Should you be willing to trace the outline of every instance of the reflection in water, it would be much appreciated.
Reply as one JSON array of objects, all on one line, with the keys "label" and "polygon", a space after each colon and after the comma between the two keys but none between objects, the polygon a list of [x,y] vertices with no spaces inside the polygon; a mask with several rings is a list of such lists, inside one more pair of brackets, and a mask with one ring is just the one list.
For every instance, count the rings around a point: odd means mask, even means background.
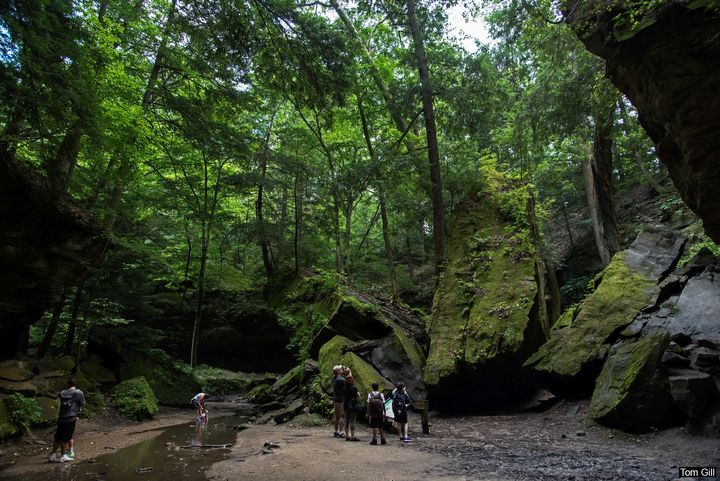
[{"label": "reflection in water", "polygon": [[[58,464],[56,468],[47,473],[46,481],[125,481],[132,479],[147,481],[189,480],[205,479],[204,472],[210,465],[224,458],[229,449],[197,449],[203,445],[234,444],[237,431],[232,427],[246,422],[248,418],[240,416],[231,416],[189,424],[177,425],[160,430],[158,436],[140,443],[97,458],[97,460],[81,460],[72,463]],[[32,475],[6,478],[10,481],[39,481],[36,474]]]}]

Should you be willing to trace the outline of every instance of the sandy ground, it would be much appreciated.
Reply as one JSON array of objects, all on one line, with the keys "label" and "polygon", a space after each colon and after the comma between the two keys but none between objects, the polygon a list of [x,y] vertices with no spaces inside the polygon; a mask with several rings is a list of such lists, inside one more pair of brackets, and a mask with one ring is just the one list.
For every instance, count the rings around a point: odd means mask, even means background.
[{"label": "sandy ground", "polygon": [[[679,478],[679,466],[720,466],[720,440],[689,437],[681,428],[643,435],[630,435],[600,427],[587,421],[587,403],[563,403],[543,413],[443,418],[432,418],[431,435],[419,434],[419,417],[411,415],[410,423],[414,441],[407,445],[391,435],[387,446],[370,446],[369,430],[363,426],[359,431],[360,443],[347,442],[333,438],[331,427],[300,428],[289,424],[278,426],[257,426],[239,433],[237,442],[226,460],[214,465],[207,474],[210,481],[279,480],[305,481],[328,480],[458,480],[529,481],[582,480],[665,481]],[[268,441],[280,446],[263,455],[263,445]]]},{"label": "sandy ground", "polygon": [[[643,435],[630,435],[600,427],[587,421],[587,403],[561,403],[543,413],[442,418],[432,417],[431,435],[422,435],[419,431],[419,415],[410,414],[412,443],[402,443],[395,435],[388,435],[388,446],[369,446],[370,430],[361,425],[357,434],[362,442],[348,442],[332,437],[332,426],[304,427],[291,422],[283,425],[256,425],[238,433],[236,443],[223,460],[209,468],[204,475],[211,481],[311,481],[337,480],[516,481],[585,480],[662,481],[679,479],[679,467],[720,466],[720,440],[691,437],[680,428]],[[77,432],[77,449],[85,460],[154,436],[164,427],[185,422],[193,415],[189,410],[164,410],[156,419],[139,424],[109,417],[80,422]],[[31,442],[0,445],[0,457],[5,463],[0,478],[24,474],[40,480],[54,466],[44,462],[50,447]],[[223,407],[214,405],[213,415],[222,415]],[[43,439],[50,440],[53,433],[50,429]],[[278,446],[267,450],[264,443],[271,443]]]}]

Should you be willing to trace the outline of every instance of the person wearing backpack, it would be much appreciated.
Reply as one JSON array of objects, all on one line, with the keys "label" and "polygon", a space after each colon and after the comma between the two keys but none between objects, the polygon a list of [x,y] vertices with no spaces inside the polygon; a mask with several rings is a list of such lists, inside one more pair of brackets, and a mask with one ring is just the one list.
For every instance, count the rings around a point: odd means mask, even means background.
[{"label": "person wearing backpack", "polygon": [[73,437],[77,418],[82,406],[86,403],[84,393],[76,387],[77,382],[74,378],[70,378],[67,384],[68,388],[59,393],[60,405],[56,433],[55,431],[53,448],[48,460],[50,463],[55,461],[58,448],[60,448],[61,455],[58,461],[63,462],[73,461],[74,457],[74,446]]},{"label": "person wearing backpack", "polygon": [[377,445],[377,432],[379,429],[381,440],[380,444],[384,445],[387,444],[384,433],[385,413],[385,402],[384,395],[379,392],[379,385],[376,381],[372,386],[373,391],[367,395],[367,414],[369,421],[369,425],[372,429],[372,438],[371,445]]},{"label": "person wearing backpack", "polygon": [[346,441],[360,441],[355,435],[355,424],[359,403],[359,393],[357,388],[355,385],[353,376],[351,374],[345,377],[344,396],[344,405]]},{"label": "person wearing backpack", "polygon": [[392,407],[394,418],[397,424],[397,428],[400,435],[400,440],[406,442],[411,441],[411,439],[408,435],[408,429],[407,410],[411,404],[410,398],[406,390],[404,383],[400,382],[392,394]]}]

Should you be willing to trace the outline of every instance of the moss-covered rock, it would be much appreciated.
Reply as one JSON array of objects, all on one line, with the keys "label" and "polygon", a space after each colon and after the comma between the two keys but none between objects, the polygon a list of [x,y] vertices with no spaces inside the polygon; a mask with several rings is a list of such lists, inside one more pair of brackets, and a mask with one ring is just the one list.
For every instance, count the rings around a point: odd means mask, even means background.
[{"label": "moss-covered rock", "polygon": [[671,232],[663,230],[649,230],[640,234],[628,250],[616,254],[611,262],[598,278],[599,286],[577,307],[571,326],[552,331],[551,337],[526,363],[542,376],[548,385],[557,392],[586,395],[591,391],[609,344],[613,341],[613,335],[632,322],[643,308],[651,304],[659,292],[658,281],[675,263],[681,254],[684,240]]},{"label": "moss-covered rock", "polygon": [[661,358],[670,341],[670,336],[663,331],[650,335],[646,335],[635,341],[625,341],[614,345],[611,349],[602,371],[598,378],[589,408],[590,416],[597,422],[606,426],[634,432],[645,432],[655,428],[667,427],[677,421],[677,410],[673,403],[668,382],[667,375],[659,370]]},{"label": "moss-covered rock", "polygon": [[543,329],[533,311],[536,294],[534,249],[530,243],[527,229],[505,217],[492,195],[487,193],[466,200],[459,206],[448,233],[448,258],[446,267],[435,294],[432,316],[427,326],[430,348],[424,371],[424,379],[434,404],[439,407],[458,408],[456,392],[462,386],[463,391],[477,392],[478,396],[468,396],[467,405],[476,407],[503,402],[496,394],[507,392],[509,396],[516,396],[518,391],[528,388],[526,379],[522,376],[520,366],[528,354],[544,341]]},{"label": "moss-covered rock", "polygon": [[213,367],[201,366],[195,370],[196,377],[201,386],[202,391],[212,395],[220,394],[245,393],[249,391],[258,384],[267,384],[276,380],[274,375],[265,375],[261,376],[251,373],[237,372]]},{"label": "moss-covered rock", "polygon": [[138,420],[149,418],[159,411],[158,400],[149,383],[143,376],[133,378],[123,381],[114,387],[111,393],[113,404],[121,415]]},{"label": "moss-covered rock", "polygon": [[402,382],[406,385],[408,392],[413,399],[426,399],[427,391],[421,375],[425,364],[425,356],[417,341],[406,335],[402,329],[395,327],[389,336],[385,337],[378,347],[372,350],[370,358],[373,365],[383,378],[387,379],[394,384]]},{"label": "moss-covered rock", "polygon": [[369,363],[353,352],[347,352],[343,353],[343,348],[352,344],[352,341],[342,336],[336,336],[322,347],[320,351],[318,362],[320,370],[320,377],[323,388],[326,392],[330,393],[332,388],[332,369],[334,365],[341,364],[347,366],[351,369],[355,382],[355,384],[362,396],[371,391],[372,384],[378,382],[381,391],[391,391],[394,387],[391,382],[386,379]]},{"label": "moss-covered rock", "polygon": [[36,399],[40,408],[41,414],[41,424],[46,425],[51,425],[57,422],[59,411],[59,398],[37,397]]}]

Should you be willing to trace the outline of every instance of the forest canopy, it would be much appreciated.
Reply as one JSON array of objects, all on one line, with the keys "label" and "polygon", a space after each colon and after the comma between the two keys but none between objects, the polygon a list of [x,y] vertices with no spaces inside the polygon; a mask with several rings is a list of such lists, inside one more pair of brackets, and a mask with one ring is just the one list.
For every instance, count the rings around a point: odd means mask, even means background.
[{"label": "forest canopy", "polygon": [[142,294],[161,289],[181,289],[196,306],[195,337],[207,289],[236,291],[259,290],[284,273],[305,271],[328,272],[350,285],[427,309],[445,258],[445,226],[463,197],[475,194],[487,171],[501,171],[515,189],[531,188],[538,198],[541,223],[549,219],[570,235],[567,212],[590,208],[586,221],[608,234],[597,245],[604,263],[621,248],[612,201],[615,190],[641,185],[665,195],[668,210],[680,203],[663,185],[663,170],[631,104],[605,79],[603,62],[587,52],[561,19],[557,4],[543,0],[484,1],[469,5],[465,13],[483,18],[495,40],[469,53],[453,35],[447,8],[461,8],[460,2],[431,0],[378,1],[214,0],[8,0],[0,3],[1,151],[41,172],[55,196],[69,196],[100,220],[116,246],[89,281],[67,290],[66,303],[79,302],[96,322],[120,322],[127,312],[142,310]]}]

